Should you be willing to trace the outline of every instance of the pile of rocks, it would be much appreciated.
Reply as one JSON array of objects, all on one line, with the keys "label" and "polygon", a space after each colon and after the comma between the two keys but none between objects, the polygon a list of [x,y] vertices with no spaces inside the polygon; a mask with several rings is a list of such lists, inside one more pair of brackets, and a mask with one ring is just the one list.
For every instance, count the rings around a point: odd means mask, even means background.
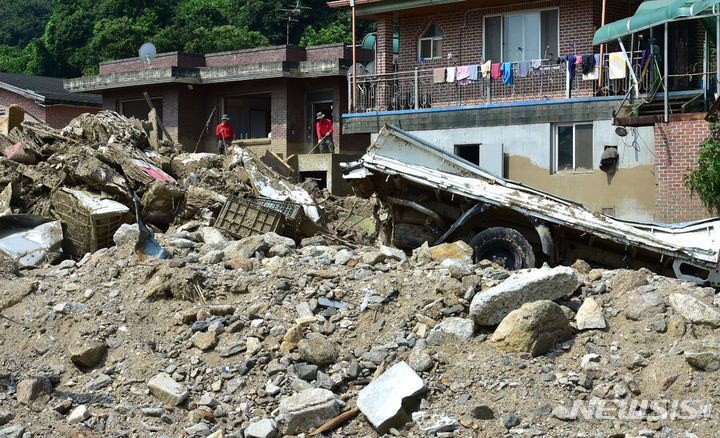
[{"label": "pile of rocks", "polygon": [[303,436],[331,421],[317,436],[527,436],[712,436],[720,425],[712,405],[720,393],[714,373],[720,367],[719,314],[714,290],[641,271],[591,269],[580,261],[572,267],[542,268],[511,273],[487,261],[472,264],[470,247],[461,242],[417,249],[412,256],[385,246],[348,247],[318,236],[300,242],[270,233],[232,242],[210,227],[197,226],[159,236],[176,255],[173,259],[140,263],[132,252],[132,239],[122,240],[128,226],[116,236],[118,244],[84,258],[13,275],[4,285],[8,297],[24,297],[3,308],[3,336],[0,340],[0,436],[182,436],[245,437]]}]

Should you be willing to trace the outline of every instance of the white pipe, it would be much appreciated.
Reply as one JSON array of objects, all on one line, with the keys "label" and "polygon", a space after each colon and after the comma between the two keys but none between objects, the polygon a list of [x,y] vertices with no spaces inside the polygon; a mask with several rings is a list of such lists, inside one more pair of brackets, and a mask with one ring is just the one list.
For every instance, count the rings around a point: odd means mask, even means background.
[{"label": "white pipe", "polygon": [[629,70],[631,78],[633,83],[633,87],[635,92],[635,99],[639,98],[639,90],[637,78],[632,67],[632,63],[628,57],[626,50],[622,41],[619,37],[618,41],[624,57],[627,64],[627,69]]},{"label": "white pipe", "polygon": [[664,122],[667,123],[669,122],[669,102],[668,79],[668,71],[669,67],[668,56],[669,28],[668,23],[665,23],[664,28],[664,56],[663,60],[664,68],[664,80],[663,78],[664,86]]}]

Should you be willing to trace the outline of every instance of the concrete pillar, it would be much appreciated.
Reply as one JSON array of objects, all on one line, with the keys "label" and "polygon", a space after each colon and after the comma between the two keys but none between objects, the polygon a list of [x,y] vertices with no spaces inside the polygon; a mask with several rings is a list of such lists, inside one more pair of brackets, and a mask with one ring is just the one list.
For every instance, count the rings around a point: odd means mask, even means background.
[{"label": "concrete pillar", "polygon": [[[381,75],[393,73],[393,18],[389,15],[383,15],[378,18],[377,25],[376,50],[376,74]],[[389,76],[380,76],[378,81],[376,94],[377,100],[376,106],[378,110],[388,110],[387,102],[391,91],[390,85],[391,83]]]}]

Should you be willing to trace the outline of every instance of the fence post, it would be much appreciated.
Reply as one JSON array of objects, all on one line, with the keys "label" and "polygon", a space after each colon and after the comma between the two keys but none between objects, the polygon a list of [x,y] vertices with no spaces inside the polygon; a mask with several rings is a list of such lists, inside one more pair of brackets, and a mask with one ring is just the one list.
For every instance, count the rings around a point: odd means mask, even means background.
[{"label": "fence post", "polygon": [[415,68],[414,75],[414,106],[415,110],[419,109],[419,86],[418,79],[419,75],[418,72],[418,68]]},{"label": "fence post", "polygon": [[348,88],[347,86],[348,94],[348,113],[352,113],[353,112],[352,103],[352,81],[350,77],[350,76],[347,77],[348,83]]},{"label": "fence post", "polygon": [[[566,96],[569,100],[571,97],[571,87],[570,72],[570,68],[568,67],[569,68],[565,68],[565,74],[566,82],[565,80],[566,92]],[[572,61],[567,61],[570,62]]]}]

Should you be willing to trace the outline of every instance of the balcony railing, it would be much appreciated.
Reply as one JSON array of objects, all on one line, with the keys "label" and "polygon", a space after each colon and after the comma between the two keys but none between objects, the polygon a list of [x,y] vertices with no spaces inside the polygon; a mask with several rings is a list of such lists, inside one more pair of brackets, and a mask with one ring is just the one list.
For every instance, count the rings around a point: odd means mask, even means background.
[{"label": "balcony railing", "polygon": [[[499,103],[549,101],[576,98],[586,98],[600,96],[622,96],[634,93],[632,78],[628,70],[624,79],[609,79],[609,55],[605,54],[602,69],[602,84],[596,79],[584,81],[580,64],[576,64],[574,80],[570,81],[567,63],[545,60],[537,73],[531,71],[526,77],[519,77],[517,73],[517,63],[512,63],[514,78],[514,85],[505,85],[502,79],[483,79],[480,74],[477,80],[463,85],[456,81],[436,83],[433,77],[433,69],[418,69],[387,74],[363,75],[358,77],[356,83],[356,104],[353,108],[352,95],[352,77],[348,77],[348,113],[375,112],[483,105]],[[638,81],[638,94],[648,95],[654,92],[660,79],[653,63],[646,68],[644,75],[641,66],[641,57],[638,53],[632,60],[632,68]],[[699,84],[694,89],[701,88]]]}]

